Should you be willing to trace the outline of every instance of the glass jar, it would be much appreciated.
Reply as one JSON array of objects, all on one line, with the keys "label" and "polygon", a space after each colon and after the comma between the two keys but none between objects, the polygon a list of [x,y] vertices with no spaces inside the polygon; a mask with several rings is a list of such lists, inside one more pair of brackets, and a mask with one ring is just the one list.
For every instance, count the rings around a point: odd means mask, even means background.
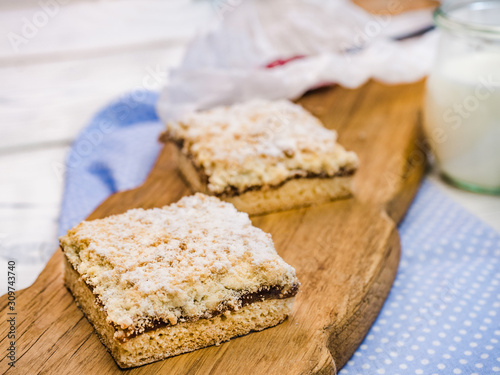
[{"label": "glass jar", "polygon": [[439,48],[436,60],[428,79],[424,112],[424,128],[441,174],[449,181],[458,186],[472,191],[496,194],[500,194],[500,0],[485,0],[481,1],[456,1],[445,3],[434,13],[434,20],[441,34]]}]

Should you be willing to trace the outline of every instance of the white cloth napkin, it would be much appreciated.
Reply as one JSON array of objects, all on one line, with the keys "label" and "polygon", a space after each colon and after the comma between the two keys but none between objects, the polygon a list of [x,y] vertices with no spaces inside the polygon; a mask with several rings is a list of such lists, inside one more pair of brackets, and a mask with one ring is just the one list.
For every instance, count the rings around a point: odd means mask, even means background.
[{"label": "white cloth napkin", "polygon": [[[436,46],[436,32],[432,31],[422,36],[398,42],[392,38],[432,25],[432,9],[414,11],[395,16],[389,15],[397,10],[398,3],[378,14],[370,14],[346,0],[325,1],[321,0],[225,0],[214,5],[219,21],[212,29],[198,36],[192,41],[180,66],[171,71],[169,79],[161,94],[157,109],[163,121],[177,118],[186,112],[239,102],[257,97],[270,99],[298,97],[309,89],[323,85],[335,83],[351,88],[358,87],[371,78],[390,84],[412,82],[420,79],[426,75],[432,63]],[[267,67],[273,61],[275,66],[271,68]]]}]

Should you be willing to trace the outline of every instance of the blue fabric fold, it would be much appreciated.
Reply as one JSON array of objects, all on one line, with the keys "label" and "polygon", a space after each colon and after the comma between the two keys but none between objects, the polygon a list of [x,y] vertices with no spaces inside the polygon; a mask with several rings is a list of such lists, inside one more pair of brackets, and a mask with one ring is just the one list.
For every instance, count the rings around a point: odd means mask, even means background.
[{"label": "blue fabric fold", "polygon": [[158,137],[163,128],[156,114],[155,105],[159,95],[155,92],[137,91],[127,95],[106,107],[97,114],[86,128],[82,131],[74,142],[68,155],[66,163],[65,189],[59,222],[59,235],[61,235],[87,217],[102,201],[115,192],[133,188],[141,184],[147,176],[161,148]]}]

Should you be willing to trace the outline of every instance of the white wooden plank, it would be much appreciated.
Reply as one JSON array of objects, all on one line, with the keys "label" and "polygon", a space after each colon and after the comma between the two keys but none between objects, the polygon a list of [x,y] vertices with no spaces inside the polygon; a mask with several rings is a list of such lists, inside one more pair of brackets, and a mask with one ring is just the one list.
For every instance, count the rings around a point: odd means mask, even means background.
[{"label": "white wooden plank", "polygon": [[[64,161],[67,150],[66,147],[55,148],[0,156],[0,174],[2,183],[0,185],[0,275],[5,281],[7,261],[13,259],[17,262],[17,289],[29,286],[36,278],[50,256],[57,249],[57,224],[63,187],[63,176],[60,172],[60,167]],[[5,293],[7,287],[5,283],[0,283],[0,294]]]},{"label": "white wooden plank", "polygon": [[[16,278],[16,282],[15,286],[17,291],[25,288],[31,285],[36,279],[40,273],[43,269],[46,262],[28,263],[30,262],[17,260],[15,270]],[[7,280],[7,272],[8,260],[0,257],[0,276],[1,280]],[[7,286],[8,286],[6,282],[2,282],[0,285],[0,295],[7,293]]]},{"label": "white wooden plank", "polygon": [[[22,208],[25,207],[41,207],[48,208],[59,207],[62,194],[63,184],[63,174],[60,173],[60,166],[64,163],[68,147],[58,147],[48,149],[4,155],[0,156],[0,174],[1,178],[0,191],[0,211],[10,206]],[[4,230],[1,226],[0,230]]]},{"label": "white wooden plank", "polygon": [[0,34],[7,37],[0,39],[0,64],[7,62],[32,61],[34,56],[69,56],[78,51],[100,50],[105,53],[111,49],[115,50],[145,43],[162,41],[189,40],[200,26],[214,13],[209,2],[181,0],[160,1],[156,0],[90,1],[41,0],[33,6],[5,10],[0,13]]},{"label": "white wooden plank", "polygon": [[96,112],[110,101],[134,89],[145,89],[158,90],[165,81],[169,69],[178,64],[184,49],[183,45],[166,50],[150,50],[123,53],[110,56],[72,61],[66,61],[16,67],[0,68],[0,80],[3,84],[0,88],[0,114],[2,121],[0,128],[0,151],[38,143],[69,141],[73,139],[81,128],[87,123]]},{"label": "white wooden plank", "polygon": [[[59,209],[58,205],[48,206],[16,206],[12,208],[0,207],[0,275],[3,281],[7,279],[2,275],[6,270],[7,262],[14,259],[16,263],[17,289],[25,288],[33,282],[41,271],[53,252],[57,250],[57,221]],[[4,294],[6,290],[6,283],[0,283],[0,294]]]}]

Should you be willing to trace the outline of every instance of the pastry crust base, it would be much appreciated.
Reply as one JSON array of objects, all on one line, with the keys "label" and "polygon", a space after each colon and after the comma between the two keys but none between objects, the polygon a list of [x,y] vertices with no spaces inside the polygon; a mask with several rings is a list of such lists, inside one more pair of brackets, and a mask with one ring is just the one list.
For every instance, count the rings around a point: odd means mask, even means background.
[{"label": "pastry crust base", "polygon": [[123,342],[114,338],[115,328],[106,322],[106,313],[98,303],[90,288],[64,257],[64,273],[65,285],[72,293],[76,302],[94,328],[100,340],[106,346],[120,368],[135,367],[212,345],[217,345],[232,338],[268,328],[283,322],[290,313],[295,297],[284,299],[272,299],[247,305],[237,311],[233,311],[208,319],[201,319],[197,321],[180,323],[173,326],[164,326],[142,333]]},{"label": "pastry crust base", "polygon": [[[328,202],[337,199],[346,198],[352,196],[352,185],[353,175],[347,176],[337,176],[329,178],[297,178],[289,180],[282,185],[278,187],[265,188],[256,190],[250,190],[235,196],[216,196],[220,199],[231,203],[235,206],[237,210],[245,212],[251,215],[258,215],[287,210]],[[202,180],[199,172],[195,167],[190,159],[184,155],[177,145],[173,144],[173,148],[176,154],[178,168],[182,176],[193,191],[213,195],[208,190],[206,183]]]}]

